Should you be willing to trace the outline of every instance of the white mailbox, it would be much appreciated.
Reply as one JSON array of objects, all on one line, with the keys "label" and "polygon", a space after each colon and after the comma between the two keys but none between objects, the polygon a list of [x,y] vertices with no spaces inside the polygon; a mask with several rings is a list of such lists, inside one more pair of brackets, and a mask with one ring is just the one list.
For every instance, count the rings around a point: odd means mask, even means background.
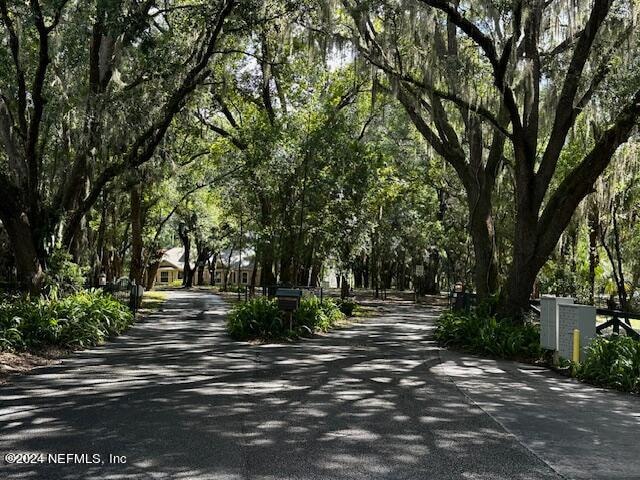
[{"label": "white mailbox", "polygon": [[585,354],[585,349],[596,335],[596,308],[593,306],[569,304],[558,304],[558,329],[559,333],[558,342],[558,351],[560,356],[566,359],[571,359],[573,350],[573,333],[574,329],[580,330],[580,361],[583,361]]},{"label": "white mailbox", "polygon": [[542,348],[550,350],[557,350],[559,341],[558,306],[564,304],[573,304],[573,298],[567,297],[563,297],[543,296],[540,301],[540,342]]}]

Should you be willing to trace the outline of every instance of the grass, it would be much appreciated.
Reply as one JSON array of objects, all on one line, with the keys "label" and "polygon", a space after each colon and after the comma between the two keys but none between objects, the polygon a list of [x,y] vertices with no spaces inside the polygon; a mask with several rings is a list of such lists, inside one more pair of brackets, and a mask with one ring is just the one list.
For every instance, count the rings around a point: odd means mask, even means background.
[{"label": "grass", "polygon": [[360,304],[356,304],[351,317],[356,318],[366,318],[371,317],[377,314],[377,310],[373,307],[365,306]]},{"label": "grass", "polygon": [[159,310],[162,305],[167,299],[167,293],[163,291],[158,291],[155,290],[151,291],[145,291],[142,301],[141,308],[145,313],[153,311]]}]

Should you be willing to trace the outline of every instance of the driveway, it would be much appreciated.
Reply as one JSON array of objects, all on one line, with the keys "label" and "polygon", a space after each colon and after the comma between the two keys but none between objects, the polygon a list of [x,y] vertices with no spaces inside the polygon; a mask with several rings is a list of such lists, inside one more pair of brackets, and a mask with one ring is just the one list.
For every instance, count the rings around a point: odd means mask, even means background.
[{"label": "driveway", "polygon": [[[30,452],[38,455],[19,458],[36,463],[7,465],[0,460],[0,479],[61,479],[394,479],[553,479],[562,478],[529,444],[503,427],[507,423],[474,400],[471,392],[451,381],[453,364],[444,367],[429,334],[437,311],[397,303],[382,316],[298,344],[254,345],[230,340],[224,333],[225,304],[216,296],[196,291],[172,291],[162,311],[150,316],[110,344],[76,354],[59,365],[40,369],[33,375],[18,378],[0,388],[0,455]],[[638,450],[638,443],[623,447]]]}]

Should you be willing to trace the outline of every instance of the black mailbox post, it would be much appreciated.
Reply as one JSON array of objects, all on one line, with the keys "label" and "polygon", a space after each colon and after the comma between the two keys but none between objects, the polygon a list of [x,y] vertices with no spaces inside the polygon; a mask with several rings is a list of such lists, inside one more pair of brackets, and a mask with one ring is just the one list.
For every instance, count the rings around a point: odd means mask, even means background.
[{"label": "black mailbox post", "polygon": [[286,288],[278,288],[275,293],[278,303],[279,308],[287,315],[289,322],[289,330],[293,330],[293,313],[299,306],[302,294],[302,290]]},{"label": "black mailbox post", "polygon": [[278,305],[281,310],[285,312],[290,312],[295,311],[299,307],[300,301],[302,295],[302,291],[297,289],[278,288],[275,295],[278,301]]}]

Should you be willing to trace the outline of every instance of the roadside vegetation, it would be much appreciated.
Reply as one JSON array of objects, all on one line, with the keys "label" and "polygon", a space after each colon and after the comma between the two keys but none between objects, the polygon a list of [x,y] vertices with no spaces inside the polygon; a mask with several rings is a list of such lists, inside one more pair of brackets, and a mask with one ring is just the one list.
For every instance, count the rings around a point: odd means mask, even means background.
[{"label": "roadside vegetation", "polygon": [[[498,320],[480,309],[472,312],[447,312],[441,315],[436,324],[435,338],[441,346],[450,347],[478,355],[531,362],[551,364],[551,355],[541,348],[539,326],[531,322],[516,324]],[[640,393],[640,341],[624,336],[613,335],[595,338],[587,349],[584,361],[575,365],[566,359],[561,359],[561,365],[573,366],[568,371],[581,380],[596,385],[617,389],[622,391]]]},{"label": "roadside vegetation", "polygon": [[624,336],[613,335],[608,337],[601,337],[594,339],[587,349],[585,361],[577,366],[576,372],[577,378],[592,384],[616,389],[629,392],[640,393],[640,341]]},{"label": "roadside vegetation", "polygon": [[542,354],[539,339],[539,327],[531,323],[515,324],[497,320],[494,316],[489,316],[477,311],[467,313],[449,312],[443,314],[436,322],[435,339],[443,346],[451,347],[472,353],[510,359],[534,360],[540,358]]},{"label": "roadside vegetation", "polygon": [[235,304],[227,318],[227,331],[236,340],[268,340],[291,339],[310,336],[317,332],[326,332],[340,322],[344,320],[346,316],[332,299],[325,299],[321,302],[316,296],[302,298],[298,309],[293,312],[290,319],[288,314],[280,310],[276,299],[269,299],[265,297],[257,297],[246,302]]},{"label": "roadside vegetation", "polygon": [[167,299],[167,293],[162,291],[145,291],[140,308],[143,313],[145,313],[158,310]]},{"label": "roadside vegetation", "polygon": [[60,299],[56,296],[32,298],[28,297],[6,297],[0,301],[0,350],[9,351],[36,350],[53,346],[69,349],[84,348],[102,343],[105,339],[120,334],[133,323],[134,317],[127,307],[123,305],[112,297],[97,290],[88,290],[75,293]]}]

